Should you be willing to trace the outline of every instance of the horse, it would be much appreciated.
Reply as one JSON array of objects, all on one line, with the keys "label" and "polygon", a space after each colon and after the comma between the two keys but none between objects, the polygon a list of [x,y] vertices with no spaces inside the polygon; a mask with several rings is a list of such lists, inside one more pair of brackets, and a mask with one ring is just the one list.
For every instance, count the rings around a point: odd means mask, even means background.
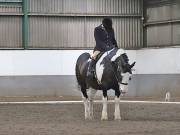
[{"label": "horse", "polygon": [[85,52],[79,56],[77,60],[75,69],[77,82],[78,82],[81,92],[84,105],[85,117],[85,119],[93,119],[93,101],[97,90],[101,90],[103,94],[102,99],[103,107],[102,111],[101,120],[108,120],[107,107],[107,100],[108,102],[107,92],[108,90],[113,89],[115,92],[115,106],[114,119],[117,120],[121,120],[119,103],[120,105],[120,95],[126,93],[128,90],[128,83],[131,78],[132,72],[132,68],[135,64],[135,61],[131,64],[129,64],[129,60],[127,54],[126,54],[124,49],[113,48],[112,50],[103,53],[96,63],[95,72],[95,77],[91,78],[87,78],[87,73],[89,65],[89,63],[91,59],[90,54]]}]

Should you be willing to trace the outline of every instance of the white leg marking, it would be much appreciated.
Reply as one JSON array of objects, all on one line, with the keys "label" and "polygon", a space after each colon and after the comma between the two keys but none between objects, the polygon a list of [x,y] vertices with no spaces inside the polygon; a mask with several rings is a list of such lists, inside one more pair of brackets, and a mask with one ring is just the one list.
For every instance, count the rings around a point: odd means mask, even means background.
[{"label": "white leg marking", "polygon": [[121,120],[120,111],[120,106],[119,108],[120,102],[120,96],[119,99],[116,95],[115,100],[115,106],[114,119],[117,120]]},{"label": "white leg marking", "polygon": [[90,100],[89,109],[89,115],[90,119],[94,119],[93,110],[93,100]]},{"label": "white leg marking", "polygon": [[103,104],[102,115],[101,120],[108,120],[107,111],[107,97],[104,98],[104,95],[103,97],[102,101],[103,99]]},{"label": "white leg marking", "polygon": [[85,114],[85,119],[90,119],[89,108],[89,100],[83,97],[84,104]]},{"label": "white leg marking", "polygon": [[167,92],[165,97],[165,101],[168,102],[170,102],[170,92]]},{"label": "white leg marking", "polygon": [[98,90],[90,89],[89,96],[90,102],[89,107],[90,119],[93,119],[94,118],[93,111],[93,103],[95,95],[97,91]]}]

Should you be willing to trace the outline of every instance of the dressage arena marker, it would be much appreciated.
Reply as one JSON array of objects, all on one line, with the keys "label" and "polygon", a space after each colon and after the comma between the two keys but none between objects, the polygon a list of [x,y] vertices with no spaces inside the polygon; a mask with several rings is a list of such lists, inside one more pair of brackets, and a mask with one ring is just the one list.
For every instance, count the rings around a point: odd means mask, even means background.
[{"label": "dressage arena marker", "polygon": [[[0,102],[0,105],[7,104],[83,104],[83,101],[34,101],[30,102]],[[180,104],[180,102],[172,102],[156,101],[136,101],[124,100],[119,101],[122,103],[140,103],[155,104]],[[93,101],[96,103],[102,103],[102,101],[98,100]],[[108,103],[114,103],[114,100],[109,100]]]}]

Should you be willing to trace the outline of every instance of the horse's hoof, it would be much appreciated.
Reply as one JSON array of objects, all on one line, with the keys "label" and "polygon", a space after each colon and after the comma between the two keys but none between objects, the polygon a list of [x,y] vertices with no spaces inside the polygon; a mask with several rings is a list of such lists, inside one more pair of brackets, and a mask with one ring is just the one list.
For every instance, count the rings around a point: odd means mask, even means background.
[{"label": "horse's hoof", "polygon": [[102,121],[107,121],[109,119],[107,118],[101,118]]},{"label": "horse's hoof", "polygon": [[89,120],[93,120],[94,118],[94,116],[90,116],[89,119]]},{"label": "horse's hoof", "polygon": [[93,120],[94,118],[94,116],[89,116],[84,118],[86,119],[84,120]]},{"label": "horse's hoof", "polygon": [[106,112],[102,112],[101,120],[108,120],[108,116]]},{"label": "horse's hoof", "polygon": [[101,117],[102,122],[103,121],[108,120],[108,119],[107,115],[106,117]]},{"label": "horse's hoof", "polygon": [[86,117],[85,120],[91,120],[91,118],[90,117]]},{"label": "horse's hoof", "polygon": [[121,119],[121,117],[115,117],[114,120],[120,121]]},{"label": "horse's hoof", "polygon": [[85,120],[89,120],[90,118],[89,114],[88,116],[85,116]]}]

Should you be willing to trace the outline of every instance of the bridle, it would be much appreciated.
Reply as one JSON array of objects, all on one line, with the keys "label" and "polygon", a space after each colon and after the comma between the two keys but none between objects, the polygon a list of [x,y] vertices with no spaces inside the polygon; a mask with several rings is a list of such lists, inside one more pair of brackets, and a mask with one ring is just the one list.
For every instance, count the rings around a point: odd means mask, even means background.
[{"label": "bridle", "polygon": [[[115,63],[117,64],[117,69],[116,70],[117,72],[115,72],[111,60],[109,59],[110,62],[113,69],[112,69],[112,71],[115,77],[117,82],[119,82],[120,84],[125,85],[127,86],[128,85],[128,83],[123,83],[122,80],[120,82],[118,77],[119,72],[121,73],[122,70],[122,67],[120,66],[120,62]],[[107,52],[107,56],[108,56],[108,52]],[[109,58],[109,57],[108,58]],[[124,60],[123,60],[124,61]],[[122,75],[121,75],[122,76]]]},{"label": "bridle", "polygon": [[119,84],[128,85],[128,83],[122,83],[122,82]]},{"label": "bridle", "polygon": [[[117,77],[119,71],[121,74],[122,68],[120,65],[120,62],[117,62],[117,67],[118,65],[117,70],[117,74],[116,73],[115,75],[117,80],[119,83],[118,79],[119,81],[118,77],[118,75]],[[121,79],[120,85],[121,84],[124,85],[128,85],[128,83],[123,83]]]}]

